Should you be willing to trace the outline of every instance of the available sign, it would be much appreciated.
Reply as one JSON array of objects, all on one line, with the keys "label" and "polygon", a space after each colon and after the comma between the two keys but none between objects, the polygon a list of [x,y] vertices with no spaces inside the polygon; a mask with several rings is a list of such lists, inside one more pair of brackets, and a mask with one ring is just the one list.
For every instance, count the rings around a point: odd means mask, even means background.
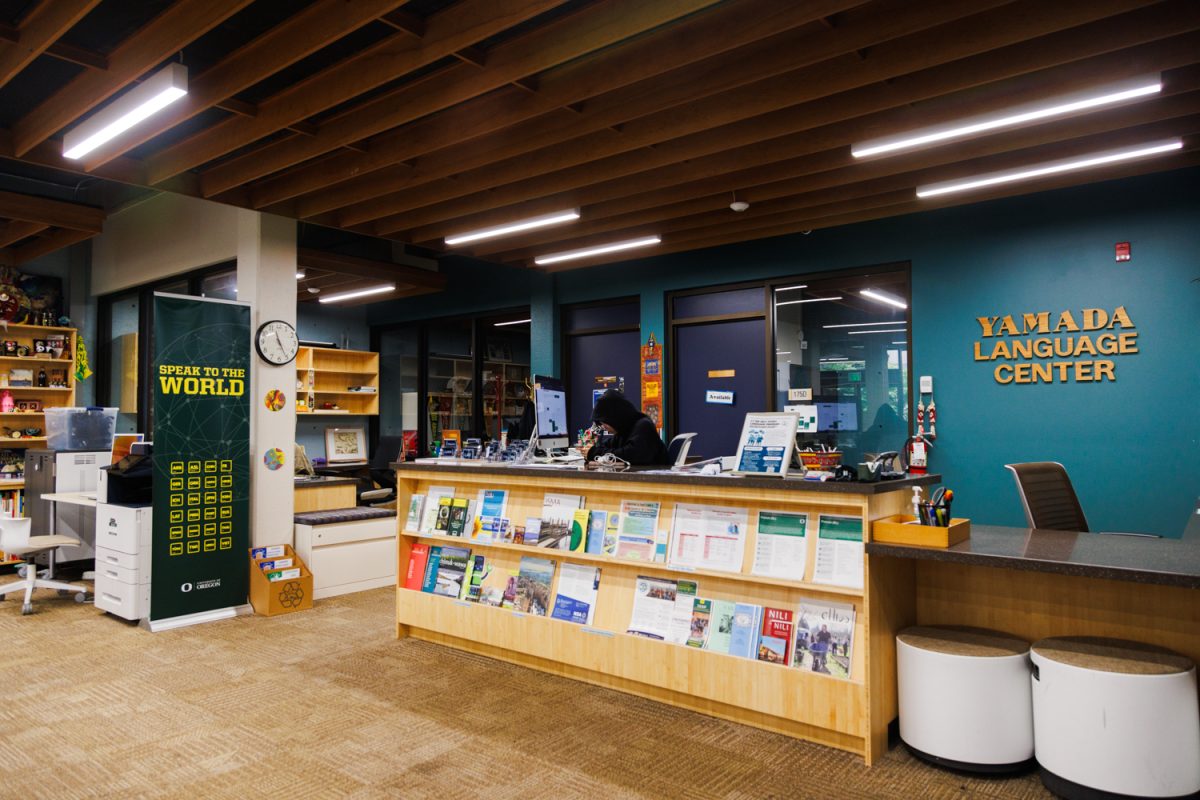
[{"label": "available sign", "polygon": [[249,433],[250,400],[246,388],[250,367],[250,308],[247,304],[156,293],[154,300],[154,452],[151,619],[155,621],[245,604],[248,580]]},{"label": "available sign", "polygon": [[1068,310],[1055,313],[1044,311],[1013,315],[976,317],[982,332],[982,340],[974,342],[974,360],[1009,362],[997,364],[993,371],[995,381],[1002,384],[1090,382],[1115,381],[1115,360],[1093,357],[1138,354],[1137,330],[1124,306],[1118,306],[1111,313],[1101,308],[1084,308],[1077,315]]},{"label": "available sign", "polygon": [[716,404],[733,405],[735,400],[735,392],[724,390],[707,390],[705,394],[705,402],[711,404]]}]

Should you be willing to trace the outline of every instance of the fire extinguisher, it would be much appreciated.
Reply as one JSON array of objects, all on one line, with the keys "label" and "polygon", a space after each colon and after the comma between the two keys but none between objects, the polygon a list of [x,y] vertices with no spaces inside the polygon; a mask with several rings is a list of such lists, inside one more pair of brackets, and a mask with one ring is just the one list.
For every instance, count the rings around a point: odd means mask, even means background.
[{"label": "fire extinguisher", "polygon": [[901,452],[901,462],[903,470],[907,473],[916,474],[925,474],[928,466],[928,450],[934,445],[925,435],[919,434],[908,438]]}]

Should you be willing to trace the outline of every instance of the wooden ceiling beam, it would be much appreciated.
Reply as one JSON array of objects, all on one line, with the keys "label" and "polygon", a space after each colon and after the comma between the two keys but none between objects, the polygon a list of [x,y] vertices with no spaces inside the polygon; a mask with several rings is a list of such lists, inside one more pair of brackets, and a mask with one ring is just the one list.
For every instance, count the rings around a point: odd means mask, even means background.
[{"label": "wooden ceiling beam", "polygon": [[150,182],[156,183],[242,148],[291,124],[308,118],[425,66],[560,4],[564,0],[462,0],[429,18],[425,37],[417,40],[405,33],[397,33],[336,64],[292,85],[259,104],[259,113],[255,118],[226,120],[156,154],[148,163]]},{"label": "wooden ceiling beam", "polygon": [[11,249],[11,255],[12,263],[18,266],[76,243],[92,238],[96,233],[87,231],[64,229],[54,231],[31,242]]},{"label": "wooden ceiling beam", "polygon": [[[57,41],[50,44],[44,51],[44,55],[69,63],[95,70],[105,70],[109,67],[107,57],[93,50],[76,46],[61,41]],[[0,41],[15,43],[19,41],[20,36],[17,28],[0,22]]]},{"label": "wooden ceiling beam", "polygon": [[22,156],[63,128],[73,123],[146,72],[175,55],[184,47],[248,5],[253,0],[229,0],[217,4],[207,0],[178,0],[118,46],[109,56],[109,70],[102,72],[85,70],[15,123],[12,128],[14,150],[17,156]]},{"label": "wooden ceiling beam", "polygon": [[45,230],[48,226],[44,223],[15,220],[0,225],[0,248],[7,247]]},{"label": "wooden ceiling beam", "polygon": [[[567,201],[578,204],[599,202],[619,195],[598,196],[586,187],[602,182],[615,189],[614,178],[693,162],[691,167],[676,166],[677,171],[696,167],[694,161],[800,131],[965,90],[1039,70],[1146,42],[1154,36],[1169,36],[1182,25],[1169,14],[1157,16],[1157,27],[1143,18],[1144,27],[1130,27],[1126,18],[1117,18],[955,61],[949,69],[930,68],[823,99],[801,104],[645,149],[511,184],[464,201],[445,202],[415,213],[402,213],[379,221],[375,230],[384,235],[393,230],[442,225],[481,227],[529,215]],[[1184,51],[1192,39],[1176,41],[1172,46],[1147,44],[1139,53],[1151,55],[1139,63],[1171,65],[1167,58],[1194,59]],[[1169,51],[1163,62],[1152,60],[1161,51]],[[1122,56],[1114,53],[1111,63],[1125,63]],[[851,65],[850,70],[870,68]],[[522,203],[522,198],[541,198]]]},{"label": "wooden ceiling beam", "polygon": [[29,195],[0,191],[0,218],[37,223],[96,234],[101,232],[106,213],[102,209]]},{"label": "wooden ceiling beam", "polygon": [[[149,121],[128,132],[85,159],[85,167],[91,170],[183,123],[211,107],[219,107],[247,117],[257,118],[259,111],[256,105],[236,99],[235,95],[374,20],[378,16],[402,4],[406,0],[356,0],[350,4],[343,0],[318,0],[238,49],[190,81],[188,94]],[[290,128],[311,135],[317,129],[297,120]]]},{"label": "wooden ceiling beam", "polygon": [[[387,93],[323,125],[320,135],[304,141],[285,141],[273,145],[252,159],[235,159],[204,172],[201,185],[207,197],[318,156],[348,142],[371,136],[472,99],[521,79],[616,43],[713,4],[719,0],[643,0],[637,4],[595,3],[489,50],[486,70],[460,62],[421,82]],[[426,42],[434,36],[435,25],[469,0],[465,0],[430,18]],[[539,3],[515,2],[528,13],[550,6],[546,0]],[[514,0],[490,0],[491,7]]]},{"label": "wooden ceiling beam", "polygon": [[[263,208],[300,195],[333,186],[306,199],[305,217],[402,188],[402,182],[376,192],[373,185],[408,170],[402,162],[499,131],[536,117],[555,128],[578,121],[581,101],[678,69],[801,26],[823,11],[852,7],[862,0],[819,0],[809,3],[779,3],[775,0],[744,0],[736,5],[721,5],[691,16],[649,36],[636,37],[589,56],[540,73],[536,92],[500,89],[469,102],[381,134],[371,139],[368,151],[360,156],[346,154],[316,165],[306,165],[255,185],[252,193],[255,207]],[[555,114],[560,122],[549,118],[545,114]],[[329,193],[338,195],[326,202]]]},{"label": "wooden ceiling beam", "polygon": [[300,247],[297,254],[297,265],[338,273],[362,276],[378,280],[387,280],[410,285],[440,290],[445,288],[446,276],[441,273],[401,264],[366,259]]},{"label": "wooden ceiling beam", "polygon": [[18,24],[16,42],[0,44],[0,88],[7,83],[46,50],[98,4],[100,0],[44,0]]}]

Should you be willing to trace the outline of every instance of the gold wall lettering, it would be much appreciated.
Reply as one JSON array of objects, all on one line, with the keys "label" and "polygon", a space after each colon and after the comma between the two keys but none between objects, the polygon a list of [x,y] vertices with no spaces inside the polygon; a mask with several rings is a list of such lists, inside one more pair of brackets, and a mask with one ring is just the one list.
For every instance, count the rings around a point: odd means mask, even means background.
[{"label": "gold wall lettering", "polygon": [[1092,382],[1115,381],[1116,361],[1096,356],[1130,355],[1139,353],[1136,330],[1135,326],[1123,305],[1110,311],[1102,308],[1085,308],[1077,313],[1067,309],[1059,312],[1041,311],[1013,315],[976,317],[981,329],[981,339],[973,343],[974,361],[1000,362],[993,369],[994,380],[1001,384]]}]

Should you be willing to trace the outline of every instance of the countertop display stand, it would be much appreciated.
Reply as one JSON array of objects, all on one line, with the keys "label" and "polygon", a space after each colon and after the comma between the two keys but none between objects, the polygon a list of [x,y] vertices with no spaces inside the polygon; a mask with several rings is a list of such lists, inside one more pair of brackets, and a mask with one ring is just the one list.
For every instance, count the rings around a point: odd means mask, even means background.
[{"label": "countertop display stand", "polygon": [[[904,511],[910,485],[937,482],[937,475],[854,491],[852,487],[766,479],[685,479],[675,475],[621,475],[479,466],[437,467],[398,464],[398,536],[397,638],[415,637],[850,751],[870,764],[887,751],[887,727],[897,712],[894,634],[915,619],[911,586],[905,587],[904,576],[880,575],[892,562],[866,563],[863,589],[813,583],[818,515],[831,514],[861,518],[865,537],[870,521]],[[677,501],[748,509],[752,532],[758,509],[809,513],[808,555],[805,581],[752,575],[755,535],[747,534],[741,573],[677,568],[665,563],[622,560],[600,555],[418,533],[405,529],[405,513],[413,494],[427,494],[430,486],[454,486],[458,497],[475,498],[481,489],[507,489],[509,518],[521,525],[527,517],[540,517],[546,491],[584,495],[586,509],[616,512],[624,499],[661,502],[659,528],[668,528]],[[854,604],[856,617],[850,680],[627,634],[637,576],[697,580],[699,596],[795,610],[804,598]],[[587,626],[402,588],[414,543],[467,546],[496,568],[516,573],[523,555],[600,567],[600,587],[593,625]]]}]

